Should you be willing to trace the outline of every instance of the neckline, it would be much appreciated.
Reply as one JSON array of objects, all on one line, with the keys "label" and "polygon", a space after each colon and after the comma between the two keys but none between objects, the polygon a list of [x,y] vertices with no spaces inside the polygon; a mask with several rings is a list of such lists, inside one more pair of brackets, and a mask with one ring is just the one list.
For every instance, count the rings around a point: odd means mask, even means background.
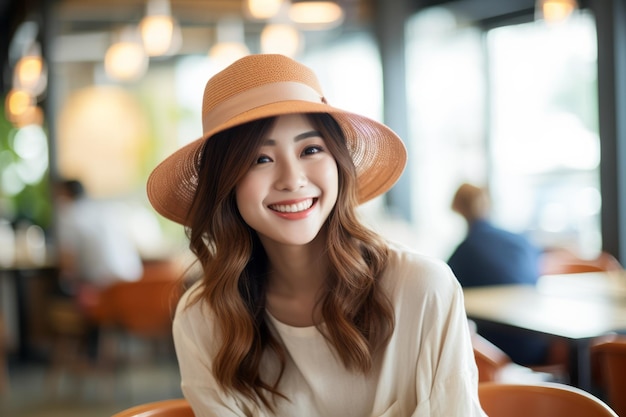
[{"label": "neckline", "polygon": [[309,337],[314,335],[319,334],[319,330],[315,325],[300,327],[287,324],[279,320],[271,314],[266,307],[265,312],[267,316],[278,331],[282,334],[286,334],[303,337]]}]

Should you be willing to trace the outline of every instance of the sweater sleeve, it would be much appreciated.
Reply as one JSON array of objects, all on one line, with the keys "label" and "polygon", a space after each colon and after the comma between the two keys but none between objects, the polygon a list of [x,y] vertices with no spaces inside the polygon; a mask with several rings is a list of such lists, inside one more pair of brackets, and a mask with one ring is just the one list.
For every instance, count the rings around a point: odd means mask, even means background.
[{"label": "sweater sleeve", "polygon": [[[436,324],[430,328],[427,338],[430,342],[424,346],[423,359],[429,361],[432,380],[430,391],[424,400],[419,402],[412,415],[414,417],[430,417],[435,416],[458,417],[487,417],[479,403],[478,392],[478,373],[474,357],[469,328],[463,302],[463,294],[460,287],[452,275],[452,291],[448,293],[449,297],[443,296],[437,300],[431,308],[443,317],[431,322]],[[424,380],[416,382],[418,387],[424,384]]]},{"label": "sweater sleeve", "polygon": [[212,322],[209,310],[203,303],[197,303],[189,304],[189,295],[193,287],[180,300],[173,323],[173,336],[181,377],[181,387],[184,395],[190,404],[196,417],[234,417],[255,416],[259,414],[245,408],[242,401],[224,392],[214,377],[212,370],[212,361],[219,345],[215,339],[215,334],[212,330]]}]

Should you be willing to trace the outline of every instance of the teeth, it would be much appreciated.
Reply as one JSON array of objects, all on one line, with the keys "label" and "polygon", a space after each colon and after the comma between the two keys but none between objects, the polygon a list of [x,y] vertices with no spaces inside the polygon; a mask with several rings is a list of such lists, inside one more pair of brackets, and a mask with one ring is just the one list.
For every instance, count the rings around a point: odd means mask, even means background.
[{"label": "teeth", "polygon": [[296,204],[284,205],[271,205],[269,206],[271,209],[279,212],[292,213],[303,211],[311,207],[313,203],[313,199],[307,199],[303,201]]}]

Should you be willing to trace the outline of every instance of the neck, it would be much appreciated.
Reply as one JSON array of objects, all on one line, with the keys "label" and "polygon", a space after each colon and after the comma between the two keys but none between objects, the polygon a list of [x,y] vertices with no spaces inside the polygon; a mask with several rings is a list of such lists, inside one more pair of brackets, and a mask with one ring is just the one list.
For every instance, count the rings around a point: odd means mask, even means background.
[{"label": "neck", "polygon": [[266,307],[275,318],[284,323],[298,327],[315,325],[321,322],[322,318],[319,302],[319,298],[323,291],[328,273],[328,261],[325,248],[325,235],[321,232],[312,242],[306,245],[288,246],[264,245],[269,259],[269,272],[266,296]]},{"label": "neck", "polygon": [[313,241],[306,245],[290,246],[275,246],[265,247],[269,260],[269,272],[268,291],[277,292],[287,295],[294,295],[306,293],[316,294],[324,284],[327,274],[328,260],[324,250],[325,240],[321,232]]}]

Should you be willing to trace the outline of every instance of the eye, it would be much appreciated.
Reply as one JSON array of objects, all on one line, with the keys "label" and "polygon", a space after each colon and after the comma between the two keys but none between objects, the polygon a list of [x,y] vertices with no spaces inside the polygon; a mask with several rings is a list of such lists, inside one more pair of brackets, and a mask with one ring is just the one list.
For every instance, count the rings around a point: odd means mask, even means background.
[{"label": "eye", "polygon": [[322,146],[318,145],[312,145],[306,147],[303,152],[303,155],[311,155],[319,153],[324,152],[324,148]]},{"label": "eye", "polygon": [[265,155],[261,155],[255,160],[255,164],[257,165],[272,162],[271,158]]}]

